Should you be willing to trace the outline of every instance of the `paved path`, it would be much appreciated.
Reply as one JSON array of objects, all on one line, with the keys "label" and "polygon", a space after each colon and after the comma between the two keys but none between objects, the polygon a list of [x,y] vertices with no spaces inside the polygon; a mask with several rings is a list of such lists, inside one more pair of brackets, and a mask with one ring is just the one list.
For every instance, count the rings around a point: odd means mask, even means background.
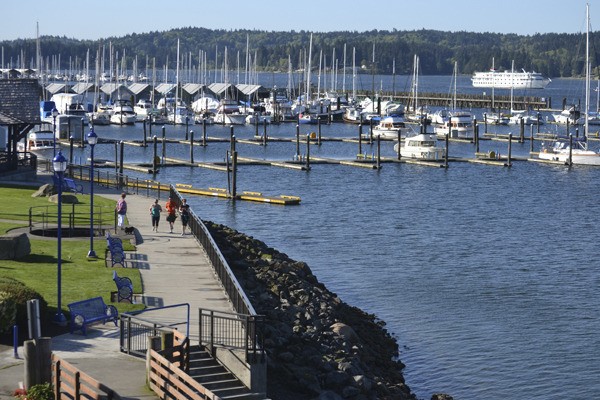
[{"label": "paved path", "polygon": [[[162,215],[158,232],[152,231],[149,209],[153,199],[135,195],[127,195],[128,211],[128,221],[136,228],[137,252],[128,255],[127,266],[139,268],[141,273],[144,302],[150,307],[190,303],[190,336],[195,343],[198,332],[198,307],[233,312],[233,308],[215,275],[205,252],[192,235],[181,236],[181,225],[179,218],[175,223],[175,233],[169,233],[168,224]],[[128,399],[153,399],[158,398],[145,387],[145,361],[119,353],[119,331],[112,325],[100,325],[89,330],[87,338],[78,333],[61,335],[52,339],[52,349],[57,354]],[[22,359],[15,359],[12,349],[0,352],[0,399],[12,399],[12,392],[23,379],[24,367]],[[151,312],[146,315],[169,322],[181,322],[185,319],[186,307],[171,308],[168,313]],[[121,193],[98,188],[95,192],[116,201]],[[21,358],[24,352],[21,347],[18,352]],[[104,243],[98,245],[98,250],[103,249]],[[160,202],[163,207],[166,199],[162,198]],[[98,251],[99,256],[104,251]]]}]

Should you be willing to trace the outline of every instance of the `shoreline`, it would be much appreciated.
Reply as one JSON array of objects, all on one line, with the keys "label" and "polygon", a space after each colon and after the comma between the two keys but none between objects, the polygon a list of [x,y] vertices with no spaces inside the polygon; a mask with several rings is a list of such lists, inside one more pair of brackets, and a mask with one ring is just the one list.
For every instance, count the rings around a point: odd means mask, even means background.
[{"label": "shoreline", "polygon": [[265,347],[268,357],[268,394],[274,399],[294,398],[305,399],[322,398],[326,393],[338,395],[344,398],[366,398],[412,400],[417,398],[405,383],[402,371],[404,365],[399,358],[399,345],[386,329],[384,321],[344,302],[334,293],[330,292],[314,275],[306,263],[293,260],[286,255],[260,241],[226,226],[204,221],[243,289],[258,313],[265,316]]}]

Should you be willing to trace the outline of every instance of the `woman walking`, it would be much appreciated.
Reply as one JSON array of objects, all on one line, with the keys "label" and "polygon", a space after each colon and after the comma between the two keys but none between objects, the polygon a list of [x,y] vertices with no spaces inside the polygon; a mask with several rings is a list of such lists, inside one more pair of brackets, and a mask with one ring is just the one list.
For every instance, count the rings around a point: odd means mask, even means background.
[{"label": "woman walking", "polygon": [[182,231],[181,236],[183,236],[187,233],[185,232],[189,221],[189,206],[187,203],[186,199],[183,199],[180,207],[179,210],[181,218],[182,226]]},{"label": "woman walking", "polygon": [[158,232],[158,228],[160,219],[160,213],[162,212],[162,208],[160,204],[158,199],[155,199],[154,203],[150,206],[150,211],[152,223],[153,231]]}]

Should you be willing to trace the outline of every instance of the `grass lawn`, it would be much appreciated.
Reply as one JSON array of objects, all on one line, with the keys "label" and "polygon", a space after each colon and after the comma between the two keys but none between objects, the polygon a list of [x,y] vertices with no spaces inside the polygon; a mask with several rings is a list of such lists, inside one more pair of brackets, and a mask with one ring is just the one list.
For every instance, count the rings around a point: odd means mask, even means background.
[{"label": "grass lawn", "polygon": [[[87,255],[89,248],[89,237],[80,238],[63,238],[62,243],[61,286],[62,292],[61,307],[64,314],[68,316],[67,304],[76,301],[98,296],[102,296],[107,304],[111,303],[111,292],[116,291],[116,286],[112,278],[114,269],[105,266],[104,257],[106,242],[104,238],[95,238],[94,249],[99,258],[94,260],[88,260]],[[19,260],[3,260],[0,264],[0,275],[17,279],[41,294],[48,303],[50,318],[56,313],[57,303],[57,239],[48,237],[39,239],[30,236],[31,254]],[[0,214],[0,235],[15,228],[28,226],[29,207],[45,206],[49,204],[48,198],[32,198],[31,194],[38,188],[15,188],[0,186],[0,203],[13,205]],[[141,291],[141,278],[138,270],[130,268],[115,268],[120,276],[127,276],[132,280],[134,291],[138,293]],[[144,305],[121,303],[112,303],[122,312],[143,309]],[[94,206],[114,208],[115,202],[101,197],[94,196]],[[76,195],[89,214],[89,195]],[[124,250],[134,250],[134,246],[124,241]],[[55,203],[49,203],[55,208]]]}]

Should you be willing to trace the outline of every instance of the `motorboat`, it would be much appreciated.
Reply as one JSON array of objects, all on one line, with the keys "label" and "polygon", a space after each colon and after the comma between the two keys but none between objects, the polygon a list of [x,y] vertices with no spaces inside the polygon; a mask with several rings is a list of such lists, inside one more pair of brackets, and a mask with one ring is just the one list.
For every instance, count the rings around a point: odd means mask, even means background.
[{"label": "motorboat", "polygon": [[584,138],[571,138],[561,137],[549,142],[543,142],[538,157],[543,160],[557,161],[567,164],[570,158],[572,164],[585,165],[593,165],[600,166],[600,152],[589,149],[587,140]]},{"label": "motorboat", "polygon": [[406,137],[402,146],[399,142],[394,145],[394,149],[396,152],[400,151],[400,156],[408,158],[427,160],[440,160],[444,158],[445,152],[445,148],[440,145],[435,134],[431,133],[422,133],[412,136]]},{"label": "motorboat", "polygon": [[298,115],[298,123],[301,124],[317,124],[318,122],[318,117],[312,114],[308,113],[302,113]]},{"label": "motorboat", "polygon": [[405,126],[403,118],[396,115],[388,116],[381,118],[380,122],[372,128],[372,133],[374,137],[378,136],[382,138],[389,139],[398,139],[402,134],[402,130]]},{"label": "motorboat", "polygon": [[55,148],[55,138],[54,134],[52,130],[41,130],[30,132],[27,136],[26,141],[19,141],[17,144],[17,150],[20,152],[28,151],[33,152]]},{"label": "motorboat", "polygon": [[111,124],[126,125],[130,125],[135,124],[136,120],[136,115],[131,104],[128,100],[122,99],[118,99],[113,106],[113,112],[110,119]]},{"label": "motorboat", "polygon": [[134,106],[133,110],[136,115],[136,121],[141,122],[145,120],[155,111],[152,103],[148,100],[144,99],[140,99]]},{"label": "motorboat", "polygon": [[513,124],[517,125],[521,123],[521,119],[523,120],[523,124],[528,125],[543,125],[544,121],[541,117],[539,113],[524,112],[524,110],[518,111],[513,110],[512,114],[509,118],[509,124]]},{"label": "motorboat", "polygon": [[444,137],[447,133],[452,138],[463,138],[468,136],[466,133],[473,129],[473,122],[470,113],[461,114],[457,113],[454,115],[450,115],[446,123],[438,125],[434,128],[436,135]]},{"label": "motorboat", "polygon": [[240,112],[239,104],[235,100],[227,99],[222,99],[217,111],[215,114],[214,119],[215,124],[230,125],[244,125],[246,122],[246,114]]},{"label": "motorboat", "polygon": [[486,123],[496,125],[508,125],[510,120],[510,116],[509,115],[498,112],[493,112],[491,113],[485,113],[484,115],[484,119]]},{"label": "motorboat", "polygon": [[581,113],[579,107],[575,105],[571,105],[563,110],[557,114],[552,114],[555,122],[559,124],[576,124],[580,121]]}]

